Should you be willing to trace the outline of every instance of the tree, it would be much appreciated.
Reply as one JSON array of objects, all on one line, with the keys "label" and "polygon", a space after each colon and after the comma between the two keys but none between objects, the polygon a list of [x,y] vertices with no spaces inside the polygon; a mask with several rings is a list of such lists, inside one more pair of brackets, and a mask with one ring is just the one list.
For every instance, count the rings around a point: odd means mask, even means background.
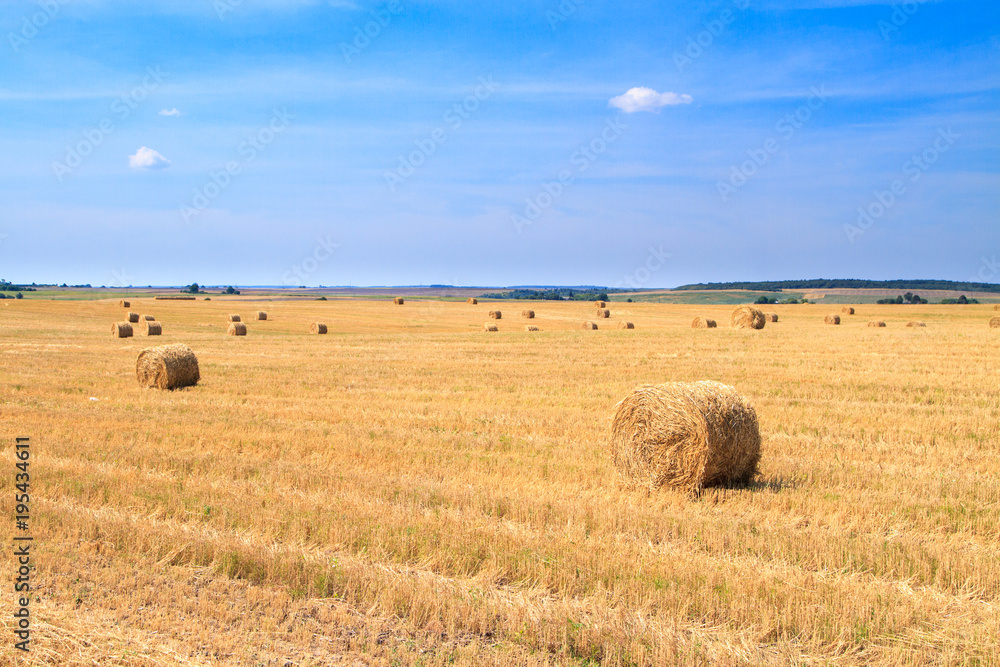
[{"label": "tree", "polygon": [[192,283],[192,284],[186,287],[184,290],[192,294],[198,294],[200,290],[200,286],[196,283]]}]

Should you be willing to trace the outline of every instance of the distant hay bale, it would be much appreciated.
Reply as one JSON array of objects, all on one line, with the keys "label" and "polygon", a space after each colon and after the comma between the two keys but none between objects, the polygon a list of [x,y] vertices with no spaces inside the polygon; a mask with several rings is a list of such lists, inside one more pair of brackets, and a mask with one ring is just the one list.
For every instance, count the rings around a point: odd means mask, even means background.
[{"label": "distant hay bale", "polygon": [[583,323],[582,328],[586,330],[597,330],[599,326],[595,323],[591,321],[587,321]]},{"label": "distant hay bale", "polygon": [[1000,310],[1000,304],[995,304],[993,307],[994,310]]},{"label": "distant hay bale", "polygon": [[155,317],[151,315],[143,315],[143,320],[147,321],[148,322],[155,321]]},{"label": "distant hay bale", "polygon": [[766,317],[767,322],[778,322],[778,314],[776,313],[768,313],[767,312]]},{"label": "distant hay bale", "polygon": [[502,319],[502,315],[501,311],[497,310],[492,310],[488,312],[491,319],[495,319],[497,320]]},{"label": "distant hay bale", "polygon": [[129,312],[127,315],[128,321],[131,323],[138,323],[140,320],[139,314],[134,312]]},{"label": "distant hay bale", "polygon": [[764,313],[761,311],[748,305],[742,305],[734,310],[731,317],[731,327],[743,329],[747,328],[758,329],[764,328],[766,320]]},{"label": "distant hay bale", "polygon": [[622,329],[634,329],[634,324],[631,322],[626,321],[623,321],[619,322],[619,328]]},{"label": "distant hay bale", "polygon": [[228,335],[233,336],[245,336],[247,333],[247,329],[245,324],[241,322],[231,322],[227,331]]},{"label": "distant hay bale", "polygon": [[855,314],[855,310],[853,307],[845,306],[841,309],[841,314],[853,315]]},{"label": "distant hay bale", "polygon": [[602,309],[598,309],[596,314],[598,318],[610,318],[610,310],[605,308],[600,308]]},{"label": "distant hay bale", "polygon": [[241,322],[241,316],[238,314],[231,314],[229,315],[228,316],[228,321],[231,322]]},{"label": "distant hay bale", "polygon": [[829,325],[841,325],[841,319],[839,315],[835,314],[829,314],[824,318],[824,322]]},{"label": "distant hay bale", "polygon": [[906,324],[906,327],[926,327],[925,323],[921,321],[911,321]]},{"label": "distant hay bale", "polygon": [[498,331],[498,327],[496,325],[489,323],[485,323],[483,327],[484,332],[496,332]]},{"label": "distant hay bale", "polygon": [[322,323],[312,323],[310,326],[311,333],[316,334],[328,334],[328,328],[326,324]]},{"label": "distant hay bale", "polygon": [[267,313],[264,311],[257,311],[256,314],[256,320],[259,321],[265,321],[269,318],[268,317]]},{"label": "distant hay bale", "polygon": [[606,306],[606,302],[602,300],[594,301],[594,305],[598,308],[605,308]]},{"label": "distant hay bale", "polygon": [[886,327],[886,323],[883,321],[874,320],[868,322],[867,326],[875,328],[882,328]]},{"label": "distant hay bale", "polygon": [[531,319],[535,317],[535,312],[532,310],[522,310],[522,314],[521,312],[522,317],[526,318]]},{"label": "distant hay bale", "polygon": [[119,305],[120,307],[129,308],[131,304],[130,303],[129,301],[124,300],[120,300]]},{"label": "distant hay bale", "polygon": [[148,348],[139,353],[136,364],[136,376],[139,384],[145,387],[171,390],[194,385],[200,380],[198,360],[192,349],[182,343],[167,346]]},{"label": "distant hay bale", "polygon": [[[529,332],[538,331],[540,330],[538,326],[532,325],[525,325],[524,329]],[[1000,318],[995,318],[999,320],[1000,320]]]},{"label": "distant hay bale", "polygon": [[143,329],[145,335],[150,336],[158,336],[162,334],[162,327],[161,323],[153,321],[147,321]]},{"label": "distant hay bale", "polygon": [[713,381],[676,382],[640,387],[618,404],[611,431],[611,450],[613,462],[624,482],[654,489],[664,486],[694,492],[709,486],[749,482],[757,473],[761,443],[757,417],[753,406],[732,387]]},{"label": "distant hay bale", "polygon": [[715,320],[707,318],[701,317],[696,317],[692,322],[692,328],[716,328],[717,324]]},{"label": "distant hay bale", "polygon": [[395,297],[393,301],[394,305],[404,305],[404,299],[401,297]]},{"label": "distant hay bale", "polygon": [[994,317],[990,319],[989,323],[989,327],[992,328],[1000,328],[1000,317]]},{"label": "distant hay bale", "polygon": [[478,299],[469,297],[467,300],[467,304],[473,305],[477,305],[478,303]]},{"label": "distant hay bale", "polygon": [[118,322],[113,324],[112,336],[116,338],[127,338],[133,336],[133,328],[129,322]]},{"label": "distant hay bale", "polygon": [[159,296],[154,296],[154,300],[196,300],[196,297],[192,295],[191,296],[177,295],[163,295]]}]

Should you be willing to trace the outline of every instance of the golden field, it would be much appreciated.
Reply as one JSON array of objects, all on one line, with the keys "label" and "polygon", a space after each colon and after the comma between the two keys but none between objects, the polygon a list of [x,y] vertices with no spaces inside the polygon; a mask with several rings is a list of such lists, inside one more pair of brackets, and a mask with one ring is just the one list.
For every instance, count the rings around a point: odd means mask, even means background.
[{"label": "golden field", "polygon": [[[13,513],[13,437],[31,435],[36,594],[31,659],[11,655],[11,616],[4,611],[2,664],[101,665],[556,665],[1000,665],[1000,330],[987,328],[992,306],[861,306],[838,327],[821,322],[840,305],[764,306],[781,317],[758,332],[728,329],[730,307],[610,302],[611,319],[597,319],[591,303],[408,300],[402,307],[385,300],[273,301],[214,298],[211,302],[134,300],[130,309],[163,322],[163,337],[111,339],[111,323],[124,317],[116,301],[0,300],[0,367],[4,420],[0,507],[8,527]],[[711,489],[694,498],[622,488],[606,451],[614,405],[639,384],[703,378],[733,385],[757,407],[763,439],[760,479],[749,488]],[[143,347],[177,342],[190,344],[200,359],[202,381],[176,393],[143,389],[135,381],[135,359]],[[226,336],[226,314],[239,312],[250,330],[245,339]],[[504,311],[497,334],[481,331],[493,308]],[[718,320],[718,330],[691,330],[696,314]],[[523,308],[535,309],[538,332],[524,332]],[[13,571],[12,551],[4,546],[2,577]],[[329,335],[309,335],[312,322],[327,323]],[[887,329],[866,328],[869,319],[886,320]],[[911,318],[927,322],[926,329],[904,328]],[[580,330],[583,320],[597,321],[599,331]],[[268,322],[252,321],[255,310],[268,311]]]}]

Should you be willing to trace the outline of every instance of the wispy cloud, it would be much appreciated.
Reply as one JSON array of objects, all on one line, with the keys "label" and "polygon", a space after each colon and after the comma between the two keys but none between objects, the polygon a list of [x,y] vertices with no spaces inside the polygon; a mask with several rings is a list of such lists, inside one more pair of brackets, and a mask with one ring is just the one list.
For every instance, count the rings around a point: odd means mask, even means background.
[{"label": "wispy cloud", "polygon": [[129,156],[129,166],[134,169],[153,170],[165,169],[172,163],[157,151],[144,146],[139,148],[135,154]]},{"label": "wispy cloud", "polygon": [[618,108],[627,113],[632,113],[642,111],[655,112],[664,107],[691,103],[693,98],[689,95],[670,92],[659,93],[652,89],[644,87],[636,87],[629,90],[624,94],[609,99],[609,106]]}]

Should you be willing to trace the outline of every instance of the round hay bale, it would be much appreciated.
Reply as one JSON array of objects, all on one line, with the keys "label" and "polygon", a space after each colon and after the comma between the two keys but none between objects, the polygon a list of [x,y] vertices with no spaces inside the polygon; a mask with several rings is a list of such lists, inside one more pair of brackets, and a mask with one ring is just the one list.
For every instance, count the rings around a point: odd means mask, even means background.
[{"label": "round hay bale", "polygon": [[228,316],[228,321],[231,322],[237,322],[235,323],[241,322],[241,316],[238,314],[231,314],[229,315]]},{"label": "round hay bale", "polygon": [[129,308],[131,304],[130,303],[129,301],[125,300],[120,300],[119,305],[120,307]]},{"label": "round hay bale", "polygon": [[994,317],[989,320],[989,327],[992,328],[1000,328],[1000,317]]},{"label": "round hay bale", "polygon": [[532,325],[525,325],[524,330],[529,332],[538,331],[540,330],[539,327]]},{"label": "round hay bale", "polygon": [[145,335],[150,336],[158,336],[162,334],[162,327],[161,323],[153,321],[147,321],[143,329]]},{"label": "round hay bale", "polygon": [[195,385],[200,379],[198,360],[191,348],[184,344],[176,344],[167,346],[148,348],[139,353],[136,364],[136,378],[142,387],[173,390],[178,388]]},{"label": "round hay bale", "polygon": [[524,318],[532,319],[535,318],[535,312],[532,310],[523,310],[521,314]]},{"label": "round hay bale", "polygon": [[874,320],[868,322],[867,326],[875,328],[882,328],[886,327],[886,323],[883,321]]},{"label": "round hay bale", "polygon": [[155,321],[155,317],[151,315],[144,315],[143,318],[146,322],[150,322]]},{"label": "round hay bale", "polygon": [[497,310],[492,310],[488,312],[491,319],[495,319],[497,320],[502,319],[502,315],[501,311]]},{"label": "round hay bale", "polygon": [[634,329],[634,324],[631,322],[626,321],[623,321],[619,322],[619,328],[622,329]]},{"label": "round hay bale", "polygon": [[404,305],[404,299],[401,297],[395,297],[393,301],[394,305]]},{"label": "round hay bale", "polygon": [[594,305],[598,308],[605,308],[606,306],[606,302],[602,300],[594,301]]},{"label": "round hay bale", "polygon": [[322,323],[312,323],[310,326],[311,333],[316,334],[328,334],[328,328],[326,324]]},{"label": "round hay bale", "polygon": [[269,318],[268,317],[267,313],[264,311],[257,311],[256,314],[256,320],[259,321],[265,321]]},{"label": "round hay bale", "polygon": [[855,314],[855,310],[853,307],[845,306],[841,309],[841,314],[853,315]]},{"label": "round hay bale", "polygon": [[756,329],[760,329],[764,328],[766,320],[764,313],[761,311],[748,305],[742,305],[734,310],[731,317],[731,327],[742,329],[749,328]]},{"label": "round hay bale", "polygon": [[757,474],[761,444],[757,417],[753,406],[732,387],[713,381],[676,382],[640,387],[618,404],[611,431],[612,459],[623,481],[655,489],[664,486],[690,491],[716,485],[748,482]]},{"label": "round hay bale", "polygon": [[715,320],[707,318],[701,317],[696,317],[692,322],[692,328],[716,328],[717,324]]},{"label": "round hay bale", "polygon": [[138,313],[132,312],[127,313],[128,322],[133,323],[137,323],[140,321],[140,317]]},{"label": "round hay bale", "polygon": [[596,314],[598,318],[610,318],[610,310],[605,308],[601,308],[603,309],[598,309]]},{"label": "round hay bale", "polygon": [[241,322],[232,322],[229,326],[227,333],[231,336],[245,336],[247,333],[247,329],[245,324]]},{"label": "round hay bale", "polygon": [[778,314],[776,313],[767,313],[766,316],[766,321],[769,322],[778,322]]},{"label": "round hay bale", "polygon": [[583,323],[582,328],[585,330],[598,330],[598,325],[591,321],[587,321]]},{"label": "round hay bale", "polygon": [[995,304],[993,307],[994,310],[1000,310],[1000,304]]},{"label": "round hay bale", "polygon": [[133,328],[129,322],[118,322],[113,324],[112,336],[116,338],[127,338],[133,336]]},{"label": "round hay bale", "polygon": [[496,325],[489,323],[485,323],[483,327],[483,331],[488,332],[496,332],[498,331],[498,327]]},{"label": "round hay bale", "polygon": [[467,299],[467,304],[474,305],[478,305],[478,300],[475,298],[471,298],[471,297]]},{"label": "round hay bale", "polygon": [[824,322],[829,325],[841,325],[841,319],[839,315],[835,314],[829,314],[824,318]]},{"label": "round hay bale", "polygon": [[921,321],[911,321],[906,324],[907,327],[926,327],[925,323]]}]

